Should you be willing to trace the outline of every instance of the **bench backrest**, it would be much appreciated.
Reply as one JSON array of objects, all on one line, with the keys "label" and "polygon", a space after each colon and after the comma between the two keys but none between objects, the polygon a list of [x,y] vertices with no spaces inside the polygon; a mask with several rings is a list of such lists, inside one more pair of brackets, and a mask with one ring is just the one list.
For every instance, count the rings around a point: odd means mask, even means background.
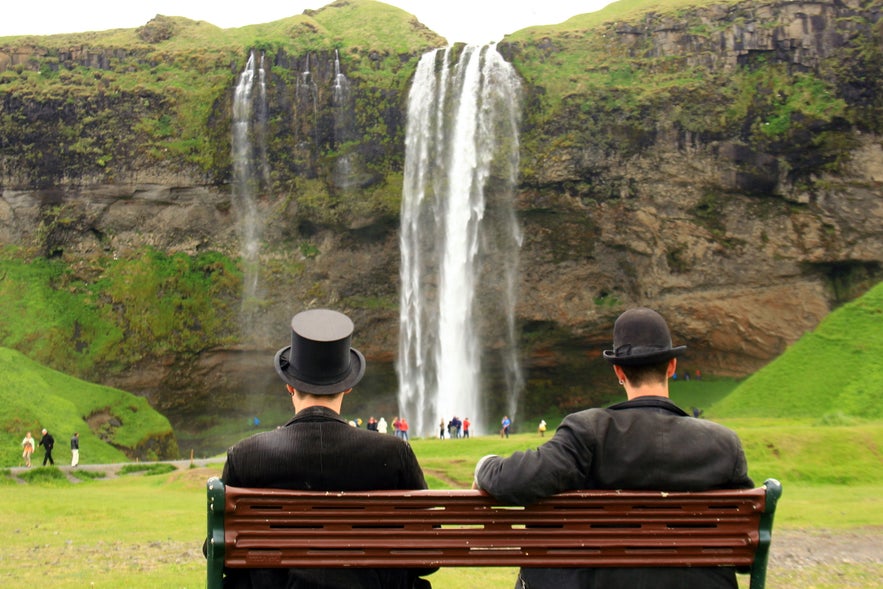
[{"label": "bench backrest", "polygon": [[468,490],[317,492],[229,487],[214,477],[208,481],[208,587],[220,587],[223,568],[389,567],[492,566],[562,567],[736,566],[751,573],[751,589],[763,588],[774,512],[782,486],[772,478],[758,489],[676,493],[641,491],[592,490],[561,493],[527,507],[506,506],[483,492]]}]

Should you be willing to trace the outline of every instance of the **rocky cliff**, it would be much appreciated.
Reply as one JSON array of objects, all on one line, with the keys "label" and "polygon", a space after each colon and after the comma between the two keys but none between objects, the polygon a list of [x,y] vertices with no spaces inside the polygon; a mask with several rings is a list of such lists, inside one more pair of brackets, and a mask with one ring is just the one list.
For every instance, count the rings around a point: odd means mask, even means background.
[{"label": "rocky cliff", "polygon": [[[773,358],[839,304],[881,280],[883,255],[883,52],[879,1],[737,2],[661,13],[617,7],[509,36],[499,47],[526,82],[518,210],[523,229],[519,315],[528,372],[596,356],[608,343],[612,320],[623,308],[639,304],[655,307],[670,319],[676,340],[690,345],[690,363],[711,374],[746,375]],[[257,205],[263,222],[261,265],[262,300],[252,310],[247,339],[231,326],[206,334],[205,349],[148,354],[136,368],[94,364],[102,379],[152,397],[159,407],[183,403],[160,391],[185,391],[208,395],[219,367],[233,356],[276,349],[292,312],[318,303],[343,308],[355,317],[362,349],[374,360],[391,361],[397,341],[398,215],[408,80],[421,53],[444,42],[412,19],[392,12],[404,34],[384,20],[368,35],[346,28],[376,17],[377,2],[340,2],[274,27],[215,32],[218,46],[195,48],[191,40],[208,25],[161,17],[122,38],[0,38],[0,243],[24,245],[28,254],[62,261],[85,276],[147,247],[193,255],[211,250],[238,258],[240,233],[231,202],[230,134],[233,87],[250,50],[268,59],[267,176],[261,183]],[[345,142],[335,131],[332,94],[335,59],[351,84],[353,118]],[[312,90],[303,95],[307,69]]]},{"label": "rocky cliff", "polygon": [[[658,306],[674,318],[680,337],[699,351],[699,361],[714,370],[743,375],[766,362],[818,322],[833,306],[879,280],[881,255],[881,123],[879,3],[801,2],[746,2],[681,11],[676,15],[648,13],[627,22],[600,20],[590,33],[580,31],[581,18],[574,18],[554,35],[542,28],[516,34],[505,51],[527,76],[532,101],[548,101],[547,86],[569,86],[553,120],[534,116],[521,196],[527,238],[523,317],[539,322],[550,321],[590,334],[625,303]],[[567,80],[532,62],[581,67],[581,76],[567,70]]]}]

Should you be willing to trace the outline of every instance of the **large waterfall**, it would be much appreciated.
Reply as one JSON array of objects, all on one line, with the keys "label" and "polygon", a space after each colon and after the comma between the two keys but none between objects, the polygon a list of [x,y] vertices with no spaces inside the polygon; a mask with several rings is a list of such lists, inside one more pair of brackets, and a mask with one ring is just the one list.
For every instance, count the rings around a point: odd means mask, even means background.
[{"label": "large waterfall", "polygon": [[252,51],[246,65],[239,77],[233,99],[232,151],[233,167],[233,206],[239,220],[242,259],[244,268],[243,316],[246,321],[244,332],[248,332],[248,317],[259,296],[259,252],[263,224],[256,204],[262,181],[266,185],[269,177],[266,154],[266,132],[267,106],[264,61],[263,54],[258,60]]},{"label": "large waterfall", "polygon": [[401,229],[400,341],[397,367],[399,383],[399,409],[410,422],[414,435],[437,435],[439,421],[468,417],[479,432],[503,416],[485,416],[487,391],[503,399],[497,410],[513,415],[523,384],[516,342],[514,314],[520,232],[514,213],[513,195],[517,176],[519,148],[518,140],[520,83],[513,69],[492,46],[466,46],[458,56],[455,48],[438,49],[421,57],[409,97]]}]

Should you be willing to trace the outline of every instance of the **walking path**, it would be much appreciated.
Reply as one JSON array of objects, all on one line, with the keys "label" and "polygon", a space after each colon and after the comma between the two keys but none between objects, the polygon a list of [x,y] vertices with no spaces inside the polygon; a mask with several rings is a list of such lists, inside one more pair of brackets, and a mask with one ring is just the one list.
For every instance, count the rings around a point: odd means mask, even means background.
[{"label": "walking path", "polygon": [[[223,457],[203,459],[183,459],[167,461],[114,463],[110,464],[81,464],[76,467],[56,463],[56,467],[60,470],[73,482],[81,482],[75,475],[77,471],[104,472],[104,478],[116,478],[122,469],[127,466],[162,464],[170,464],[179,470],[212,465],[218,465],[220,470],[224,461]],[[11,477],[20,484],[25,482],[21,477],[22,473],[42,468],[42,464],[35,461],[31,468],[23,467],[9,467]]]}]

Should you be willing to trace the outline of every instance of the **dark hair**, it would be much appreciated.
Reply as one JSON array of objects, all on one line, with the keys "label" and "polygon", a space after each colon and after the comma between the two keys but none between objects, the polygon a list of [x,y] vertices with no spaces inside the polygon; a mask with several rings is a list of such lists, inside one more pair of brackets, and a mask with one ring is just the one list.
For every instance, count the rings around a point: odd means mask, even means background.
[{"label": "dark hair", "polygon": [[657,363],[629,366],[620,366],[631,385],[637,387],[646,384],[655,384],[664,383],[667,377],[667,372],[669,360]]}]

